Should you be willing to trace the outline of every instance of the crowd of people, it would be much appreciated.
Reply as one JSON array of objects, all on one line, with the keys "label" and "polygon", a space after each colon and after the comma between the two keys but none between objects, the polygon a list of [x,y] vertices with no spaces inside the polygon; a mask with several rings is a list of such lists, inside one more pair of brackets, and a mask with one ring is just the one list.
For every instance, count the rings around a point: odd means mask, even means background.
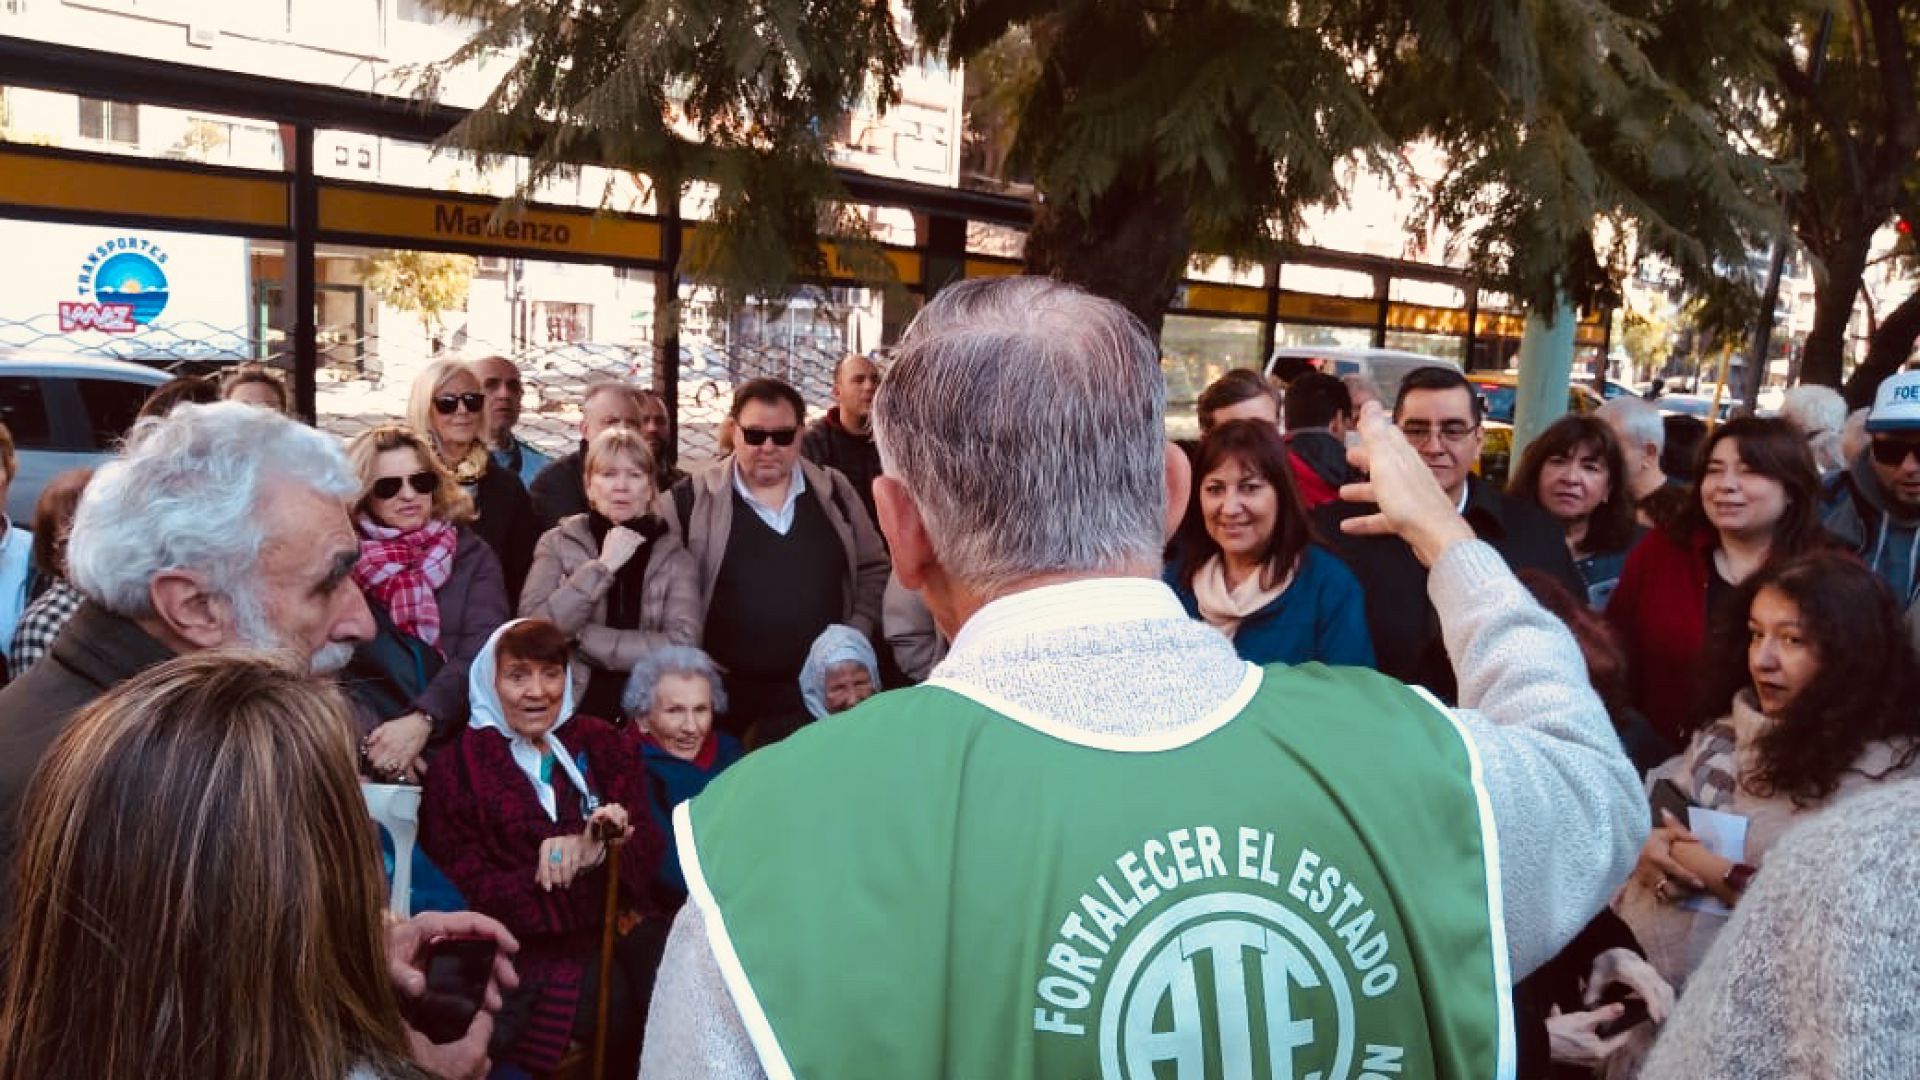
[{"label": "crowd of people", "polygon": [[[603,1040],[602,1076],[1011,1076],[1240,1074],[1258,1057],[1334,1074],[1358,1065],[1429,1076],[1841,1076],[1893,1030],[1920,983],[1895,986],[1846,939],[1807,959],[1886,997],[1881,1029],[1835,1019],[1851,1000],[1741,979],[1742,941],[1793,933],[1822,848],[1801,844],[1837,802],[1905,791],[1920,751],[1915,618],[1920,582],[1920,372],[1887,380],[1851,459],[1830,466],[1840,423],[1745,417],[1715,427],[1676,465],[1661,416],[1637,398],[1557,421],[1529,444],[1504,489],[1479,476],[1484,404],[1456,369],[1414,370],[1387,403],[1320,371],[1230,372],[1202,394],[1197,444],[1164,441],[1165,389],[1152,339],[1118,306],[1041,278],[944,289],[887,359],[843,359],[825,416],[776,378],[736,387],[723,457],[683,473],[665,401],[615,379],[583,387],[578,448],[549,456],[518,433],[523,382],[508,359],[436,360],[412,384],[405,415],[342,442],[289,418],[286,389],[263,368],[162,386],[114,460],[47,485],[30,526],[0,535],[0,640],[12,641],[0,704],[1,1075],[549,1076]],[[382,922],[381,854],[355,783],[419,787],[420,851],[463,910]],[[441,942],[484,938],[499,959],[466,1029],[429,1039],[424,969]],[[1742,1004],[1765,992],[1771,1030],[1734,1046]]]}]

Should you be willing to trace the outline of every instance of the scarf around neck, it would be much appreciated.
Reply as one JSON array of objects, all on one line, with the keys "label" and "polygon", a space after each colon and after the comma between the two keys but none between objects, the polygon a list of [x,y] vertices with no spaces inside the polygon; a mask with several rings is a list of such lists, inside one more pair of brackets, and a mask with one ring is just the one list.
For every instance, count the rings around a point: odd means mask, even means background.
[{"label": "scarf around neck", "polygon": [[[631,630],[640,628],[645,577],[657,540],[669,530],[665,521],[651,513],[621,524],[641,534],[645,541],[626,563],[616,572],[606,597],[608,627]],[[597,510],[588,509],[587,523],[597,549],[604,547],[606,537],[616,524]]]},{"label": "scarf around neck", "polygon": [[575,705],[571,679],[563,680],[563,696],[556,720],[543,736],[544,749],[513,730],[507,723],[495,684],[498,641],[506,631],[526,620],[516,618],[495,630],[474,660],[469,670],[468,687],[471,706],[469,729],[492,730],[507,740],[511,758],[530,783],[542,808],[550,820],[557,821],[557,797],[553,782],[543,773],[542,762],[547,753],[551,753],[556,772],[563,775],[582,797],[586,807],[583,816],[598,807],[598,800],[573,758],[559,737],[560,730],[572,717]]},{"label": "scarf around neck", "polygon": [[1223,556],[1215,554],[1195,573],[1192,586],[1201,618],[1231,640],[1244,619],[1256,613],[1281,596],[1291,584],[1295,572],[1292,568],[1270,588],[1262,586],[1263,573],[1251,574],[1236,587],[1228,587]]},{"label": "scarf around neck", "polygon": [[458,461],[446,462],[457,483],[466,486],[477,485],[485,474],[491,463],[491,455],[483,440],[476,440],[470,447],[466,455]]},{"label": "scarf around neck", "polygon": [[383,526],[364,514],[356,521],[361,535],[360,558],[351,573],[356,583],[386,609],[396,628],[439,650],[441,619],[435,593],[450,579],[457,542],[456,528],[445,521],[431,520],[419,528],[406,532]]}]

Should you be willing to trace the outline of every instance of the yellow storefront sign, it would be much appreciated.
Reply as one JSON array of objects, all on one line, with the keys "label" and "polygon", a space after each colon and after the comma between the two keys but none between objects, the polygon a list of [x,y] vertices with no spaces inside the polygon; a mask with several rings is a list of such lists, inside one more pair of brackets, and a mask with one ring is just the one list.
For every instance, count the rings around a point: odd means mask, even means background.
[{"label": "yellow storefront sign", "polygon": [[657,221],[574,209],[529,206],[513,209],[491,200],[323,183],[319,192],[319,221],[322,234],[405,243],[478,245],[516,255],[535,257],[545,254],[598,257],[626,261],[658,261],[662,254],[661,230]]},{"label": "yellow storefront sign", "polygon": [[0,205],[47,211],[160,219],[189,228],[196,225],[276,231],[289,227],[288,182],[241,172],[226,176],[220,171],[133,160],[110,161],[15,148],[0,149]]}]

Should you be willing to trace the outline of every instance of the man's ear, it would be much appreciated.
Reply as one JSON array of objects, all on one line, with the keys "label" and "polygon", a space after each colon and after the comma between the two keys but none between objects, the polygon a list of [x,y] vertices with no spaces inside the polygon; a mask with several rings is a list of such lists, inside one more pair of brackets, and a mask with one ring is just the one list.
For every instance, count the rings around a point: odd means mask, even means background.
[{"label": "man's ear", "polygon": [[873,491],[880,528],[888,540],[894,572],[906,588],[918,591],[924,586],[928,569],[937,563],[919,507],[906,487],[899,479],[882,474],[874,479]]},{"label": "man's ear", "polygon": [[149,597],[157,618],[168,636],[195,648],[204,649],[220,647],[229,643],[231,635],[230,601],[209,590],[197,574],[183,569],[169,569],[156,574],[149,582]]},{"label": "man's ear", "polygon": [[1184,450],[1171,440],[1164,443],[1165,456],[1164,465],[1166,504],[1163,510],[1163,539],[1169,542],[1180,527],[1187,513],[1192,487],[1192,465]]}]

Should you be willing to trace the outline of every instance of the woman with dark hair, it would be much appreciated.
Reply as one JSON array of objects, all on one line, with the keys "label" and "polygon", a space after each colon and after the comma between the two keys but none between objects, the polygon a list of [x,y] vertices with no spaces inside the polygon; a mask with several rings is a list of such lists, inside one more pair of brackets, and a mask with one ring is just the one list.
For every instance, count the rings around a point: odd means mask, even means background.
[{"label": "woman with dark hair", "polygon": [[1920,679],[1899,609],[1878,577],[1844,552],[1820,551],[1763,567],[1737,591],[1732,613],[1717,624],[1706,668],[1706,699],[1724,703],[1695,715],[1686,751],[1650,774],[1648,782],[1671,781],[1694,806],[1740,816],[1746,823],[1743,854],[1732,859],[1719,856],[1695,839],[1685,822],[1670,820],[1649,837],[1639,866],[1615,903],[1658,970],[1678,987],[1699,964],[1725,920],[1682,902],[1703,891],[1732,907],[1755,873],[1765,874],[1767,851],[1790,826],[1870,784],[1914,775],[1920,747]]},{"label": "woman with dark hair", "polygon": [[1231,638],[1240,657],[1257,664],[1318,662],[1369,667],[1374,661],[1359,582],[1335,556],[1314,544],[1311,527],[1294,488],[1288,450],[1276,427],[1263,421],[1243,420],[1220,424],[1203,440],[1194,469],[1203,531],[1195,531],[1165,575],[1189,613],[1204,620]]},{"label": "woman with dark hair", "polygon": [[60,473],[43,488],[36,504],[33,521],[31,558],[34,569],[33,598],[15,629],[6,656],[10,677],[17,679],[46,653],[63,627],[80,606],[83,597],[67,578],[66,542],[77,505],[93,472],[88,467]]},{"label": "woman with dark hair", "polygon": [[[545,620],[522,618],[495,631],[469,669],[471,720],[459,738],[436,758],[426,777],[419,843],[475,910],[502,921],[519,941],[520,990],[508,996],[495,1033],[495,1054],[535,1074],[554,1069],[572,1041],[591,1042],[596,1021],[593,1005],[608,884],[605,867],[610,841],[631,836],[618,871],[622,908],[651,913],[649,891],[665,841],[645,809],[648,798],[637,747],[607,722],[575,713],[569,668],[573,646],[567,634]],[[632,1076],[637,1069],[642,1008],[652,972],[646,943],[632,932],[617,937],[610,979],[608,1076]]]},{"label": "woman with dark hair", "polygon": [[361,556],[352,573],[375,618],[376,637],[357,645],[342,679],[352,699],[364,738],[364,766],[371,778],[387,781],[418,776],[430,743],[437,748],[458,733],[467,721],[467,670],[482,644],[510,615],[501,568],[492,550],[470,527],[473,505],[419,433],[400,425],[382,425],[357,436],[346,448],[362,485],[354,516]]},{"label": "woman with dark hair", "polygon": [[1237,368],[1228,371],[1205,388],[1196,400],[1197,419],[1203,436],[1219,425],[1236,420],[1260,420],[1276,427],[1280,424],[1281,396],[1263,375],[1250,369]]},{"label": "woman with dark hair", "polygon": [[284,415],[291,415],[292,409],[287,387],[279,375],[264,365],[255,363],[240,364],[226,373],[220,379],[220,393],[223,400],[236,401],[274,410]]},{"label": "woman with dark hair", "polygon": [[1738,587],[1770,561],[1791,558],[1827,542],[1818,517],[1820,490],[1818,475],[1802,435],[1783,420],[1742,418],[1718,427],[1702,447],[1700,473],[1693,482],[1685,510],[1669,528],[1651,532],[1632,550],[1606,613],[1628,651],[1633,703],[1671,745],[1680,745],[1683,725],[1696,698],[1696,677],[1710,619],[1732,611]]},{"label": "woman with dark hair", "polygon": [[1635,524],[1633,499],[1627,489],[1623,457],[1617,438],[1608,423],[1592,416],[1566,416],[1555,422],[1529,444],[1508,487],[1509,495],[1542,508],[1563,526],[1568,547],[1586,589],[1585,601],[1596,610],[1604,610],[1621,576],[1627,556],[1643,532]]}]

